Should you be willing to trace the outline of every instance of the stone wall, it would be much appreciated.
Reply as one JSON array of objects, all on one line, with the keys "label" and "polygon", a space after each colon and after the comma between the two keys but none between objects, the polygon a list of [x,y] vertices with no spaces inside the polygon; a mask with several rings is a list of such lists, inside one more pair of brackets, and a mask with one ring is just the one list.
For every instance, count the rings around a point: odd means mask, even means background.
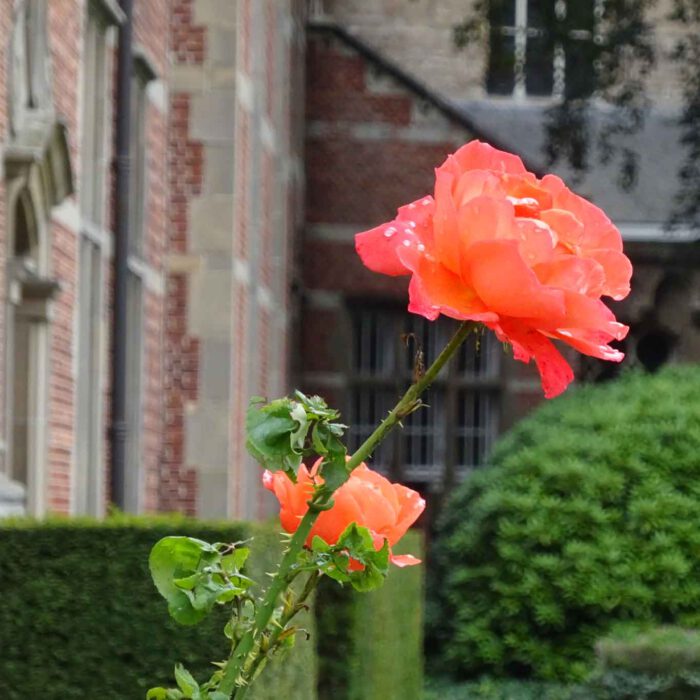
[{"label": "stone wall", "polygon": [[[449,99],[466,100],[485,98],[486,41],[473,43],[462,49],[455,48],[452,30],[473,12],[474,0],[343,0],[322,0],[315,5],[330,19],[337,22],[397,63],[423,83]],[[672,0],[660,0],[650,11],[649,22],[654,29],[657,45],[657,63],[649,79],[649,93],[655,102],[667,105],[677,104],[681,96],[677,68],[669,58],[676,39],[684,30],[669,18],[673,5]]]},{"label": "stone wall", "polygon": [[303,53],[301,2],[178,0],[172,7],[170,165],[171,180],[168,344],[166,360],[167,422],[161,488],[161,508],[211,516],[256,517],[265,511],[259,471],[245,453],[243,427],[248,399],[253,394],[279,395],[287,391],[290,266],[302,184],[297,123],[291,95],[300,87],[299,58]]}]

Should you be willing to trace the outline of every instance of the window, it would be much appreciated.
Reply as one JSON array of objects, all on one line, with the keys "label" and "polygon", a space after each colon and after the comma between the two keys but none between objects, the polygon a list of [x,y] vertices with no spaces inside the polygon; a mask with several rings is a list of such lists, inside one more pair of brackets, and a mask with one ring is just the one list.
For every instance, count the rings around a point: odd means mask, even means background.
[{"label": "window", "polygon": [[131,253],[139,255],[143,253],[143,234],[146,203],[145,199],[146,189],[146,162],[146,124],[145,126],[147,108],[146,84],[138,73],[132,78],[131,130],[130,135],[131,141],[132,167],[130,187],[130,234],[129,241]]},{"label": "window", "polygon": [[127,395],[126,416],[127,428],[125,490],[125,508],[131,512],[141,511],[143,463],[143,405],[144,383],[144,345],[145,341],[144,324],[144,290],[148,266],[145,255],[146,216],[148,192],[148,166],[147,127],[148,103],[147,86],[156,76],[151,64],[141,50],[137,49],[134,56],[134,67],[131,96],[130,190],[128,275],[127,280],[127,348],[126,367]]},{"label": "window", "polygon": [[106,229],[106,175],[108,168],[110,130],[109,125],[110,114],[109,105],[110,85],[107,61],[110,25],[106,16],[100,11],[101,3],[94,1],[89,3],[85,22],[83,52],[84,79],[81,124],[81,159],[79,201],[81,223],[79,256],[77,353],[78,357],[76,437],[76,482],[74,509],[77,514],[102,515],[104,505],[103,375],[106,367],[104,333],[104,259],[109,234]]},{"label": "window", "polygon": [[604,0],[490,0],[488,7],[488,19],[490,30],[487,82],[487,91],[492,94],[522,97],[527,95],[540,96],[589,96],[594,88],[594,68],[595,46],[601,40],[598,31],[604,8]]},{"label": "window", "polygon": [[47,37],[47,2],[43,0],[22,0],[16,5],[12,39],[11,110],[12,129],[15,134],[23,129],[31,126],[32,118],[43,116],[52,109],[50,81],[50,64]]},{"label": "window", "polygon": [[128,512],[139,512],[141,508],[143,447],[142,434],[143,413],[142,408],[143,382],[143,348],[144,344],[143,333],[144,316],[143,303],[143,281],[141,275],[130,268],[127,277],[127,308],[128,318],[127,333],[126,388],[127,394],[126,415],[127,431],[125,477],[125,507]]},{"label": "window", "polygon": [[[424,397],[429,409],[417,411],[405,420],[403,430],[397,430],[383,443],[373,457],[374,466],[404,481],[424,484],[440,489],[444,483],[450,483],[484,462],[498,429],[501,349],[491,334],[472,337],[461,349],[457,357],[442,373]],[[349,445],[351,450],[359,446],[386,415],[411,382],[416,351],[424,352],[426,366],[437,356],[457,327],[457,323],[447,319],[433,322],[390,309],[366,309],[353,314],[353,343],[351,364],[349,421],[350,425]]]},{"label": "window", "polygon": [[100,515],[103,509],[104,496],[103,491],[102,414],[103,331],[103,259],[101,247],[87,236],[81,236],[79,265],[78,344],[77,420],[76,425],[76,473],[75,512],[82,514]]},{"label": "window", "polygon": [[103,226],[105,217],[105,175],[108,170],[107,111],[108,98],[107,49],[107,27],[96,13],[89,10],[86,23],[84,43],[84,78],[82,123],[80,201],[82,219],[97,227]]}]

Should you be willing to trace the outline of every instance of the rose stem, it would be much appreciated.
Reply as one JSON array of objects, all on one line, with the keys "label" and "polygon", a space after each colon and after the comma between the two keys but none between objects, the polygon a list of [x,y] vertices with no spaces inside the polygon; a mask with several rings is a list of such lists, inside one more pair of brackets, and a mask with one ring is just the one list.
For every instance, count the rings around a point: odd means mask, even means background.
[{"label": "rose stem", "polygon": [[[305,603],[316,587],[321,577],[320,570],[311,572],[303,589],[298,598],[294,601],[294,605],[280,618],[279,623],[275,628],[270,635],[269,642],[268,653],[272,653],[282,632],[286,629],[287,624],[302,610],[307,607]],[[259,653],[248,673],[250,679],[254,679],[262,670],[261,666],[267,661],[267,656]],[[236,689],[234,700],[243,700],[246,696],[252,682],[252,680],[248,684],[240,686]]]},{"label": "rose stem", "polygon": [[[252,629],[248,630],[232,651],[228,661],[218,691],[231,697],[246,660],[261,635],[267,627],[273,614],[279,596],[288,584],[288,576],[318,516],[331,500],[334,491],[324,488],[309,502],[309,508],[292,537],[278,569],[257,611]],[[391,430],[419,406],[417,402],[422,393],[428,388],[448,361],[476,326],[474,322],[464,321],[437,358],[416,383],[412,384],[393,409],[374,431],[354,453],[347,462],[348,474],[368,458]],[[236,694],[237,699],[244,696]]]}]

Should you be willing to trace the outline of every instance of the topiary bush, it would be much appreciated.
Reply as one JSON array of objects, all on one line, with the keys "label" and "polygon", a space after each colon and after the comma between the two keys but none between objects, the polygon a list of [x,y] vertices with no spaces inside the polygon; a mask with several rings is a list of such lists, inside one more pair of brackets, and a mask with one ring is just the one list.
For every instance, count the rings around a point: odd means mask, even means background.
[{"label": "topiary bush", "polygon": [[444,511],[436,545],[429,633],[443,663],[452,671],[466,677],[487,673],[534,676],[546,679],[582,679],[592,667],[595,641],[619,621],[632,620],[700,627],[700,366],[674,366],[655,375],[629,374],[613,383],[583,387],[545,405],[515,427],[495,448],[491,467],[477,473],[461,485]]}]

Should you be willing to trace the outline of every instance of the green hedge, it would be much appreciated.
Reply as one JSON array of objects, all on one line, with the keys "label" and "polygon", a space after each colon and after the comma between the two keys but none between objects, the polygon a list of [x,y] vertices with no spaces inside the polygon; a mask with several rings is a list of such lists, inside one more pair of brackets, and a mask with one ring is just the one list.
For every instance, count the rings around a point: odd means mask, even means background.
[{"label": "green hedge", "polygon": [[492,679],[484,679],[478,681],[463,683],[454,683],[447,680],[435,680],[428,684],[424,696],[424,700],[600,700],[591,695],[586,688],[554,683],[550,683],[516,680]]},{"label": "green hedge", "polygon": [[[137,518],[121,516],[101,522],[89,520],[52,520],[41,524],[28,521],[0,522],[0,696],[5,700],[36,698],[43,700],[143,700],[147,689],[155,685],[172,686],[173,662],[180,661],[199,679],[211,675],[210,661],[226,657],[223,610],[195,627],[182,627],[169,620],[166,604],[153,588],[147,566],[149,550],[161,536],[183,534],[211,541],[234,541],[255,537],[248,573],[261,582],[277,561],[280,545],[277,527],[235,523],[205,523],[177,517]],[[309,643],[300,635],[293,652],[268,668],[250,694],[251,700],[315,700],[319,659],[315,649],[318,641],[321,666],[327,669],[342,659],[341,649],[349,649],[347,668],[352,668],[346,694],[334,697],[393,700],[418,698],[421,685],[421,572],[393,570],[383,591],[361,597],[345,589],[322,591],[318,599],[325,608],[316,634],[316,616],[309,614],[302,624],[313,633]],[[379,661],[384,658],[388,672],[401,674],[395,686],[386,691]],[[401,658],[386,659],[387,649],[401,654]],[[331,636],[338,642],[338,647],[322,643]],[[361,654],[360,641],[371,646]],[[335,600],[332,609],[324,600]],[[336,625],[336,620],[345,620],[348,624]]]},{"label": "green hedge", "polygon": [[488,674],[577,680],[586,676],[594,663],[594,643],[616,623],[632,620],[700,627],[700,366],[675,366],[651,376],[634,373],[604,385],[582,387],[545,405],[519,424],[495,447],[491,467],[480,471],[462,485],[446,509],[439,534],[436,559],[439,565],[430,617],[432,638],[440,644],[443,662],[452,671],[467,677]]},{"label": "green hedge", "polygon": [[[226,657],[223,611],[195,627],[181,627],[169,619],[166,604],[153,588],[147,564],[150,548],[159,538],[171,534],[184,534],[210,541],[235,541],[254,536],[256,542],[248,571],[258,581],[271,569],[279,551],[278,538],[271,528],[236,523],[216,525],[172,518],[140,519],[119,517],[100,523],[92,521],[51,521],[43,524],[23,523],[0,527],[0,696],[7,699],[78,700],[143,700],[147,689],[155,685],[173,686],[173,663],[180,660],[197,678],[204,679],[211,675],[210,661]],[[313,644],[300,640],[296,650],[265,674],[250,696],[260,700],[277,697],[293,700],[310,700],[315,697],[316,661]]]},{"label": "green hedge", "polygon": [[[324,581],[316,601],[318,628],[318,642],[321,652],[319,662],[319,700],[417,700],[422,696],[423,616],[423,566],[400,569],[393,567],[384,586],[376,591],[361,595],[354,594],[349,588],[341,588],[329,580]],[[396,549],[396,553],[421,553],[422,539],[418,532],[409,532]],[[324,650],[336,650],[336,654],[324,653]]]},{"label": "green hedge", "polygon": [[666,626],[647,628],[636,625],[626,625],[618,628],[597,643],[596,648],[598,663],[597,672],[590,682],[590,687],[606,700],[694,700],[700,696],[700,631]]}]

